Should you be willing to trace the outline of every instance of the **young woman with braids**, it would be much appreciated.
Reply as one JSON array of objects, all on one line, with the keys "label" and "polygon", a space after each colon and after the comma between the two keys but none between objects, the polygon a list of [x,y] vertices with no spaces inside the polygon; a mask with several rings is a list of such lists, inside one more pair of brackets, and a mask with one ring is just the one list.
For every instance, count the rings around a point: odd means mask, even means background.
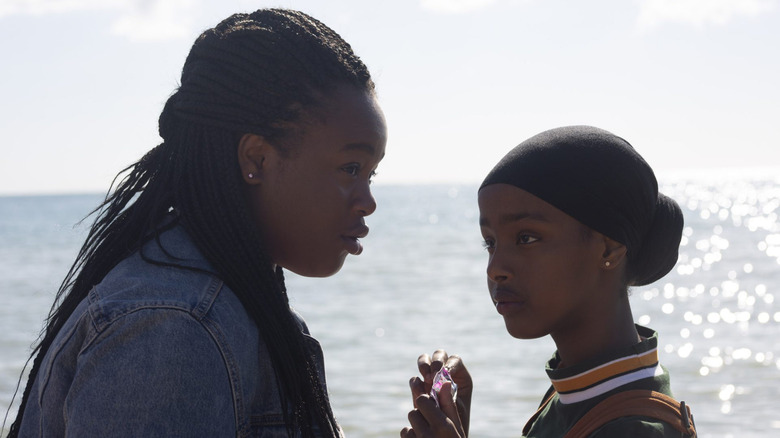
[{"label": "young woman with braids", "polygon": [[159,119],[162,143],[136,162],[97,211],[97,217],[76,260],[59,291],[42,336],[33,353],[34,360],[18,414],[8,436],[337,436],[341,434],[329,404],[319,344],[310,336],[304,323],[289,307],[281,269],[307,276],[329,276],[339,271],[348,253],[358,255],[362,248],[359,240],[369,232],[363,220],[377,208],[368,185],[384,152],[387,131],[368,70],[342,38],[318,20],[297,11],[271,9],[233,15],[197,38],[185,63],[179,88],[168,100]]},{"label": "young woman with braids", "polygon": [[[685,405],[672,399],[669,374],[659,361],[657,332],[634,323],[629,300],[628,287],[651,284],[666,275],[676,264],[683,225],[683,214],[675,201],[660,193],[652,169],[627,141],[607,131],[589,126],[569,126],[541,132],[512,149],[487,176],[478,191],[480,229],[488,255],[487,284],[491,299],[511,336],[522,340],[550,335],[558,349],[545,366],[551,385],[538,410],[524,426],[518,424],[517,436],[539,438],[688,437],[697,434]],[[409,413],[410,427],[400,431],[403,438],[461,438],[467,436],[472,381],[460,359],[438,350],[431,358],[424,354],[417,361],[422,377],[410,381],[416,409]],[[427,394],[431,387],[431,375],[445,365],[458,387],[457,403],[439,393],[441,410]],[[446,395],[451,383],[444,383],[442,390]],[[507,383],[512,376],[497,376]]]}]

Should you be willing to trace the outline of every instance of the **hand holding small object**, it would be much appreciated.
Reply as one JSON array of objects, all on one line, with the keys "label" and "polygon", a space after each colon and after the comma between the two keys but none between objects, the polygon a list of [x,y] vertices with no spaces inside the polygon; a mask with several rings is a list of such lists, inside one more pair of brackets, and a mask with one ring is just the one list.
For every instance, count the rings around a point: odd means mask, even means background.
[{"label": "hand holding small object", "polygon": [[[413,398],[415,409],[409,413],[409,420],[412,428],[404,428],[401,432],[401,438],[465,438],[468,432],[472,386],[472,380],[460,357],[454,355],[449,357],[444,350],[437,350],[431,357],[426,354],[421,355],[418,359],[418,368],[423,378],[415,377],[410,380],[410,386]],[[451,393],[450,397],[443,396]]]},{"label": "hand holding small object", "polygon": [[450,393],[453,401],[457,401],[457,384],[453,380],[449,372],[446,367],[442,367],[436,374],[433,381],[432,388],[429,394],[435,402],[437,407],[440,407],[439,395],[445,382],[450,382]]}]

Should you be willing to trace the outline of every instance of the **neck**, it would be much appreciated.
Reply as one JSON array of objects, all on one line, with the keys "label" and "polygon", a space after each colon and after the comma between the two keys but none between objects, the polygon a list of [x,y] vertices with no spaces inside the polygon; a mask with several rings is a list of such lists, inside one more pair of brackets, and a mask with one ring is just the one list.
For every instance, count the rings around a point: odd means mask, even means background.
[{"label": "neck", "polygon": [[611,351],[630,347],[640,341],[633,319],[627,296],[620,299],[613,308],[599,312],[591,313],[576,324],[571,325],[564,330],[557,331],[551,334],[556,345],[562,366],[569,367]]}]

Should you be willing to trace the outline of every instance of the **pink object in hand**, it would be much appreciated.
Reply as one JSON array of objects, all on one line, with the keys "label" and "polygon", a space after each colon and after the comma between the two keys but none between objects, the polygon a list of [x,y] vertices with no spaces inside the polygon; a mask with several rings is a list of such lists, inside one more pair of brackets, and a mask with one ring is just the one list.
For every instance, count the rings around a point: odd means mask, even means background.
[{"label": "pink object in hand", "polygon": [[433,383],[430,395],[436,403],[437,407],[440,407],[439,400],[439,394],[441,390],[442,386],[444,382],[451,382],[451,395],[454,402],[457,398],[457,386],[446,368],[442,367],[436,374],[434,377]]}]

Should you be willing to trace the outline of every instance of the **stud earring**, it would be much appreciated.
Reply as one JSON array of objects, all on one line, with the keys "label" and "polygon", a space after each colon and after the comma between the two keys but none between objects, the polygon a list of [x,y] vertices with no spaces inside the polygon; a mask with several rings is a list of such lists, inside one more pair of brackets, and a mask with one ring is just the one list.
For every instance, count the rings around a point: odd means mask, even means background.
[{"label": "stud earring", "polygon": [[251,173],[247,173],[249,174],[247,175],[249,179],[253,179],[254,178],[254,174],[250,172]]},{"label": "stud earring", "polygon": [[611,266],[611,262],[609,261],[605,261],[605,267],[609,267]]}]

